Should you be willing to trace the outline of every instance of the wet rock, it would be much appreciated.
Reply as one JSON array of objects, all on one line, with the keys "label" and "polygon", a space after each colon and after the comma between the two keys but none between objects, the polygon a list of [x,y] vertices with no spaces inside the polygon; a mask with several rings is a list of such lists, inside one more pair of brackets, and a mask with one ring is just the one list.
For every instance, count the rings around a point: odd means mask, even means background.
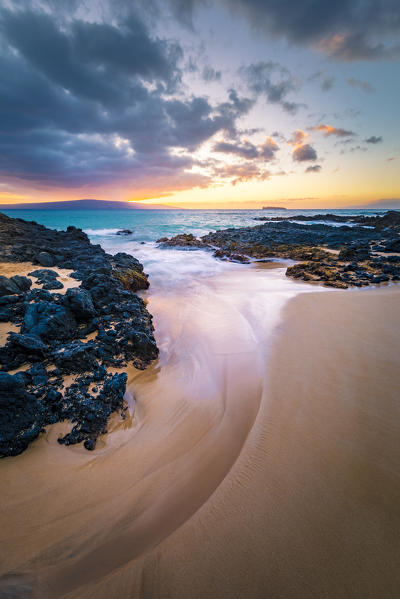
[{"label": "wet rock", "polygon": [[21,330],[22,333],[27,333],[48,340],[66,340],[72,337],[77,325],[71,311],[67,308],[54,302],[42,301],[27,306]]},{"label": "wet rock", "polygon": [[146,333],[138,331],[128,331],[123,341],[131,345],[133,349],[139,352],[141,356],[146,357],[151,360],[157,356],[157,348],[153,337],[146,334]]},{"label": "wet rock", "polygon": [[36,278],[40,280],[42,279],[46,280],[49,278],[58,278],[59,274],[55,270],[49,269],[37,269],[27,274],[31,276]]},{"label": "wet rock", "polygon": [[53,353],[52,357],[56,365],[61,371],[70,372],[81,372],[95,368],[96,364],[96,348],[94,342],[89,342],[85,343],[81,341],[77,340],[64,345]]},{"label": "wet rock", "polygon": [[64,285],[56,279],[60,276],[56,271],[47,269],[38,269],[28,274],[38,279],[36,284],[43,285],[43,289],[47,290],[62,289]]},{"label": "wet rock", "polygon": [[16,294],[20,293],[21,291],[18,285],[11,279],[4,276],[0,276],[0,296],[4,296]]},{"label": "wet rock", "polygon": [[[364,286],[383,275],[394,281],[400,280],[400,271],[391,268],[389,257],[377,262],[371,252],[371,247],[385,248],[387,252],[396,250],[400,244],[400,212],[390,211],[384,215],[365,217],[361,215],[346,216],[334,215],[296,215],[296,222],[290,222],[295,217],[262,217],[264,224],[251,227],[231,228],[210,233],[197,240],[193,235],[180,235],[171,239],[163,238],[158,240],[162,246],[183,247],[208,249],[214,252],[215,257],[226,260],[245,261],[249,259],[263,260],[272,258],[291,259],[301,263],[288,268],[286,272],[287,276],[308,281],[318,282],[340,288],[348,286]],[[320,220],[343,223],[343,226],[332,226],[315,222],[307,225],[300,221],[318,221]]]},{"label": "wet rock", "polygon": [[0,306],[14,304],[20,301],[20,297],[19,297],[15,295],[5,295],[0,297]]},{"label": "wet rock", "polygon": [[44,283],[42,289],[49,290],[63,289],[63,284],[55,278],[53,278]]},{"label": "wet rock", "polygon": [[127,269],[143,271],[143,265],[133,256],[123,252],[119,252],[111,257],[111,261],[114,269]]},{"label": "wet rock", "polygon": [[30,376],[31,382],[34,387],[42,387],[46,385],[48,381],[48,375],[44,366],[40,363],[36,364],[26,371],[26,374]]},{"label": "wet rock", "polygon": [[55,265],[54,258],[47,252],[42,251],[38,254],[37,259],[40,264],[45,267],[50,267]]},{"label": "wet rock", "polygon": [[48,347],[38,336],[31,334],[22,334],[11,332],[8,337],[9,344],[18,348],[28,354],[36,354],[43,357],[48,353]]},{"label": "wet rock", "polygon": [[20,291],[22,293],[30,289],[32,282],[28,277],[18,275],[14,275],[9,279],[14,282]]},{"label": "wet rock", "polygon": [[135,292],[141,290],[146,290],[150,285],[146,274],[137,270],[126,269],[120,271],[115,275],[122,284],[123,288]]},{"label": "wet rock", "polygon": [[[31,273],[44,288],[30,289],[23,277],[3,278],[3,293],[0,297],[0,318],[21,326],[21,333],[9,333],[6,345],[0,348],[0,366],[4,374],[22,365],[29,367],[18,375],[17,386],[15,376],[2,386],[17,388],[17,395],[32,417],[19,426],[18,414],[14,414],[14,407],[4,404],[2,414],[5,421],[16,421],[3,436],[0,421],[0,443],[7,439],[3,455],[13,455],[24,450],[46,425],[65,420],[74,423],[74,429],[59,442],[67,444],[83,442],[86,448],[93,449],[99,435],[106,432],[108,419],[113,412],[125,410],[123,397],[126,384],[126,375],[114,375],[108,372],[109,367],[120,368],[129,363],[142,370],[159,354],[153,336],[152,319],[143,300],[133,293],[132,289],[148,287],[148,280],[139,261],[124,252],[113,256],[106,254],[100,246],[91,244],[85,233],[71,226],[65,231],[53,231],[35,223],[7,217],[0,212],[0,261],[13,262],[36,261],[41,252],[49,254],[57,266],[74,270],[76,279],[82,282],[79,288],[67,290],[65,295],[49,292],[55,287],[62,289],[57,272],[48,268],[36,269]],[[98,329],[98,335],[89,342],[82,342],[85,335]]]},{"label": "wet rock", "polygon": [[340,250],[338,256],[338,260],[345,261],[362,261],[370,259],[370,254],[368,246],[366,247],[361,247],[347,246]]},{"label": "wet rock", "polygon": [[230,255],[230,260],[234,262],[245,263],[249,263],[250,261],[248,257],[241,254],[234,253]]},{"label": "wet rock", "polygon": [[[100,434],[104,434],[107,429],[107,421],[111,413],[119,410],[123,410],[124,395],[126,388],[127,376],[125,372],[112,375],[108,375],[97,397],[91,397],[83,390],[77,393],[80,397],[78,422],[73,428],[71,432],[58,440],[59,443],[69,445],[75,443],[84,442],[84,447],[89,450],[95,449],[97,439]],[[66,405],[68,406],[70,393],[66,394]]]},{"label": "wet rock", "polygon": [[149,286],[148,276],[143,271],[143,265],[135,258],[125,253],[118,253],[112,257],[112,262],[114,269],[114,275],[118,280],[122,284],[123,288],[134,292],[147,289]]},{"label": "wet rock", "polygon": [[162,237],[156,241],[165,247],[186,247],[203,248],[207,245],[202,240],[197,238],[192,234],[180,234],[172,238]]},{"label": "wet rock", "polygon": [[40,403],[33,395],[26,392],[23,377],[17,374],[13,376],[5,372],[0,372],[0,457],[14,456],[19,454],[26,449],[30,442],[34,440],[39,434],[41,430],[44,411]]},{"label": "wet rock", "polygon": [[129,235],[133,233],[132,230],[128,229],[124,229],[117,231],[116,235]]},{"label": "wet rock", "polygon": [[395,239],[395,240],[387,242],[384,248],[384,251],[387,252],[399,253],[400,251],[400,239]]},{"label": "wet rock", "polygon": [[67,289],[65,296],[65,304],[79,321],[86,321],[94,317],[96,313],[91,294],[86,289],[74,288]]}]

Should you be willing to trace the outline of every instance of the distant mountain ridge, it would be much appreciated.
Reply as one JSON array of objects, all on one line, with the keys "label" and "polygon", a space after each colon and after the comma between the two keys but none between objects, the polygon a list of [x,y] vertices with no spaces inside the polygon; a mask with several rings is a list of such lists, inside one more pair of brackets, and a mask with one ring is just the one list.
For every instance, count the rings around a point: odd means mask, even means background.
[{"label": "distant mountain ridge", "polygon": [[23,203],[15,204],[0,204],[0,210],[38,210],[42,209],[55,210],[83,210],[100,209],[104,210],[123,209],[144,210],[155,209],[172,209],[168,206],[156,204],[144,204],[137,202],[113,201],[90,199],[81,199],[79,200],[52,202]]},{"label": "distant mountain ridge", "polygon": [[392,199],[381,199],[359,207],[357,208],[377,209],[382,210],[386,209],[387,210],[400,210],[400,199],[394,198]]}]

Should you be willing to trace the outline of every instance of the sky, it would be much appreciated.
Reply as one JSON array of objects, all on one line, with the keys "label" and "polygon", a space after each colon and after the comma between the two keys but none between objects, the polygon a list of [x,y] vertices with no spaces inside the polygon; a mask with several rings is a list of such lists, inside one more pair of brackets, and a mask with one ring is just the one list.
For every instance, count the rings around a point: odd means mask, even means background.
[{"label": "sky", "polygon": [[89,198],[136,201],[191,208],[254,208],[273,205],[291,208],[340,207],[363,205],[379,200],[400,198],[400,2],[396,0],[173,0],[1,0],[0,7],[0,204]]}]

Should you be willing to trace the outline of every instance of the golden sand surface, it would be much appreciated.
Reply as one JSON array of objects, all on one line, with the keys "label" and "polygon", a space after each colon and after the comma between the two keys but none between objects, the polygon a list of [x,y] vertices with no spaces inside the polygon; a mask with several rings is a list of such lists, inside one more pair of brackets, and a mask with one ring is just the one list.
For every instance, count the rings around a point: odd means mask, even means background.
[{"label": "golden sand surface", "polygon": [[[10,277],[16,275],[27,276],[32,282],[32,289],[42,287],[36,283],[37,279],[34,277],[29,277],[28,274],[33,271],[44,268],[39,265],[35,265],[30,262],[9,262],[11,263],[0,262],[0,275],[3,276]],[[64,289],[56,290],[59,293],[65,293],[68,288],[79,286],[81,282],[69,276],[73,271],[73,270],[56,267],[52,267],[48,269],[55,271],[59,274],[58,280],[64,285]]]},{"label": "golden sand surface", "polygon": [[308,292],[289,301],[273,337],[272,348],[265,348],[262,321],[253,322],[257,314],[237,312],[238,301],[230,306],[221,290],[232,283],[232,275],[212,290],[212,305],[201,297],[151,298],[149,308],[155,315],[156,330],[169,348],[168,354],[146,372],[129,371],[130,417],[123,423],[114,418],[109,431],[93,454],[77,446],[65,448],[55,442],[64,424],[54,425],[21,456],[1,460],[2,508],[0,532],[2,555],[0,590],[6,597],[203,599],[207,598],[332,599],[398,598],[400,586],[400,295],[398,287],[375,290]]}]

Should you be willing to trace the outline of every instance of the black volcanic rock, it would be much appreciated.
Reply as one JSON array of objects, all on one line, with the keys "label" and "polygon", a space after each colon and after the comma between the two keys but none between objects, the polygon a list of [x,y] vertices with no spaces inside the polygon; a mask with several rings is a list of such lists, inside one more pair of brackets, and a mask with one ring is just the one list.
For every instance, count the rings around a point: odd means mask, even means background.
[{"label": "black volcanic rock", "polygon": [[64,306],[50,301],[38,301],[40,302],[30,304],[27,306],[21,330],[22,333],[27,333],[48,340],[67,340],[73,337],[76,326],[76,322],[70,310]]},{"label": "black volcanic rock", "polygon": [[6,296],[20,293],[21,291],[20,287],[16,284],[16,282],[11,279],[4,276],[0,276],[0,296]]},{"label": "black volcanic rock", "polygon": [[4,457],[19,454],[26,449],[30,442],[36,438],[40,432],[44,409],[36,397],[26,392],[24,378],[19,374],[13,376],[5,372],[0,372],[0,421],[1,425],[0,436],[0,455]]},{"label": "black volcanic rock", "polygon": [[69,288],[65,295],[65,304],[72,312],[77,319],[85,321],[95,316],[96,312],[93,303],[92,297],[88,290],[78,288]]},{"label": "black volcanic rock", "polygon": [[[144,302],[132,290],[148,288],[148,279],[141,264],[133,256],[123,253],[113,256],[106,254],[100,246],[91,244],[86,234],[74,227],[68,227],[67,231],[52,231],[36,223],[10,218],[0,212],[0,262],[16,262],[50,263],[43,258],[43,253],[51,256],[51,265],[74,269],[74,278],[81,282],[81,287],[66,290],[65,296],[48,290],[62,287],[57,272],[47,268],[34,270],[28,275],[35,277],[42,288],[30,289],[31,281],[25,277],[0,278],[0,320],[12,322],[21,327],[19,332],[10,332],[6,343],[0,350],[0,456],[16,455],[25,449],[40,433],[44,426],[66,419],[74,424],[72,431],[58,441],[67,444],[83,442],[87,449],[95,449],[97,436],[106,432],[108,417],[117,410],[124,416],[124,396],[127,378],[125,373],[109,373],[108,368],[121,368],[130,363],[141,370],[159,355],[153,334],[152,318]],[[13,377],[6,372],[24,365],[25,369]],[[89,342],[84,338],[90,333],[98,333]]]},{"label": "black volcanic rock", "polygon": [[[162,238],[158,240],[161,247],[182,247],[208,249],[219,259],[245,263],[249,259],[262,260],[270,258],[290,259],[301,262],[287,268],[286,275],[298,279],[322,283],[327,286],[342,288],[375,284],[391,280],[395,281],[400,280],[400,269],[398,264],[389,261],[391,257],[376,259],[374,251],[393,252],[400,251],[400,211],[390,211],[381,216],[301,215],[286,217],[261,217],[256,220],[265,221],[260,225],[249,227],[231,228],[210,233],[198,239],[191,235],[179,235],[170,239]],[[316,223],[306,224],[302,222],[322,220],[343,223],[343,227]],[[289,222],[294,219],[299,222]],[[348,263],[354,263],[355,267]]]},{"label": "black volcanic rock", "polygon": [[30,288],[32,284],[31,280],[27,277],[18,275],[11,276],[11,280],[16,284],[20,291],[20,292],[24,292],[30,289]]},{"label": "black volcanic rock", "polygon": [[54,266],[55,262],[54,258],[48,252],[42,251],[37,256],[38,263],[45,267],[49,267]]},{"label": "black volcanic rock", "polygon": [[37,278],[37,284],[42,285],[42,289],[48,290],[61,289],[63,288],[63,284],[56,279],[60,276],[56,271],[48,269],[38,269],[27,274],[36,278]]}]

